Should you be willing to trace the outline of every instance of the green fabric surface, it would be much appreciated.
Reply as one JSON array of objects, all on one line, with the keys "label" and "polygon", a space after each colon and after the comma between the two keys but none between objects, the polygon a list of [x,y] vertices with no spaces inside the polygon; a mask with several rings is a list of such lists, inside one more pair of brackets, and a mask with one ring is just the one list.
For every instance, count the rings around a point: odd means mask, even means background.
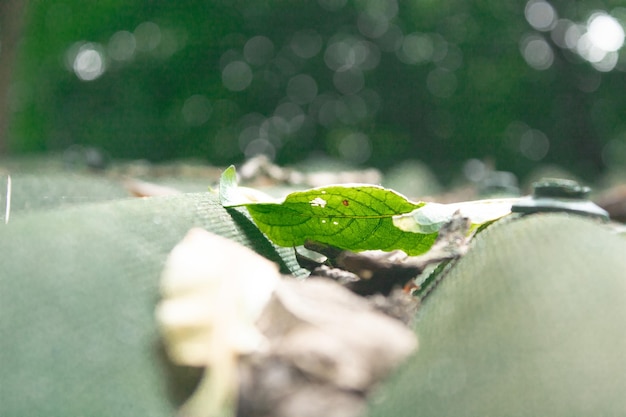
[{"label": "green fabric surface", "polygon": [[11,159],[0,159],[0,220],[4,220],[7,194],[7,177],[11,177],[11,216],[28,211],[59,208],[79,204],[117,199],[130,197],[130,193],[124,189],[122,182],[102,173],[96,173],[78,169],[72,170],[64,166],[62,157],[23,157]]},{"label": "green fabric surface", "polygon": [[282,262],[284,273],[297,268],[291,249],[276,249],[239,213],[236,224],[210,193],[170,197],[124,200],[103,203],[78,205],[55,210],[31,212],[13,216],[8,225],[0,227],[0,336],[0,416],[172,416],[174,406],[153,315],[155,304],[158,299],[158,279],[167,254],[192,226],[199,226],[247,245],[276,261]]},{"label": "green fabric surface", "polygon": [[[140,199],[129,198],[120,183],[108,177],[52,171],[45,174],[13,173],[13,208],[9,225],[0,224],[0,417],[81,416],[171,416],[190,390],[189,379],[165,363],[154,319],[160,272],[168,253],[191,227],[198,226],[233,239],[282,264],[282,271],[301,273],[290,249],[275,248],[241,212],[226,212],[211,193]],[[478,236],[468,254],[460,260],[424,304],[417,327],[420,340],[419,351],[388,384],[373,405],[372,416],[529,416],[626,415],[625,317],[626,240],[607,231],[604,226],[573,216],[550,214],[497,223]]]},{"label": "green fabric surface", "polygon": [[[44,175],[34,174],[11,174],[11,209],[10,216],[15,216],[21,213],[36,210],[45,210],[61,208],[79,204],[107,201],[117,199],[131,198],[130,193],[123,188],[121,181],[115,181],[100,175],[92,175],[69,173],[48,173]],[[0,175],[0,217],[4,218],[6,191],[6,176]]]},{"label": "green fabric surface", "polygon": [[626,264],[626,240],[596,223],[574,216],[552,214],[532,216],[495,225],[478,236],[468,254],[458,262],[423,306],[417,328],[420,344],[418,352],[385,388],[374,405],[371,416],[413,417],[418,416],[626,416]]}]

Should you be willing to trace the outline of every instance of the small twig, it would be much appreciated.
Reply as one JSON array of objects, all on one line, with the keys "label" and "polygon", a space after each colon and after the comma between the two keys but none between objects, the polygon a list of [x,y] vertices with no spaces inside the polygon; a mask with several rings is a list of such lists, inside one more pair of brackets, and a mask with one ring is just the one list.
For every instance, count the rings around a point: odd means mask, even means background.
[{"label": "small twig", "polygon": [[11,196],[12,192],[11,187],[11,176],[7,174],[7,179],[6,198],[5,219],[5,224],[8,224],[10,215],[11,203]]},{"label": "small twig", "polygon": [[131,178],[127,178],[123,183],[124,187],[135,197],[146,197],[163,196],[180,194],[182,192],[174,188],[161,185],[149,182],[139,180]]},{"label": "small twig", "polygon": [[343,285],[348,285],[355,282],[360,281],[360,277],[353,273],[339,268],[335,268],[325,265],[320,265],[312,270],[312,275],[322,277],[329,278]]}]

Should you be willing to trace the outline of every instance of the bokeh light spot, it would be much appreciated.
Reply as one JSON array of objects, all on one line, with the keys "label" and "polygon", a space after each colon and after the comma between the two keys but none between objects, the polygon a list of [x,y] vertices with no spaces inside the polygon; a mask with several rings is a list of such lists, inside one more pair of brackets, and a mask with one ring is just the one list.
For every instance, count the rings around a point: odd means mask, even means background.
[{"label": "bokeh light spot", "polygon": [[127,61],[132,59],[135,53],[136,47],[136,41],[134,35],[127,31],[118,31],[113,34],[109,40],[107,47],[107,54],[113,59],[117,61]]},{"label": "bokeh light spot", "polygon": [[260,126],[263,123],[260,120],[259,124],[250,125],[246,127],[241,130],[238,136],[238,140],[239,146],[242,151],[246,151],[245,150],[249,143],[261,137]]},{"label": "bokeh light spot", "polygon": [[350,37],[346,37],[342,39],[335,39],[331,41],[325,52],[324,61],[329,68],[335,71],[341,71],[356,67],[360,67],[366,60],[369,53],[369,48],[367,44],[358,39]]},{"label": "bokeh light spot", "polygon": [[378,38],[384,34],[389,27],[389,21],[386,16],[381,14],[377,14],[373,15],[369,13],[363,12],[359,14],[357,21],[357,26],[360,32],[365,36],[372,38]]},{"label": "bokeh light spot", "polygon": [[243,91],[251,84],[253,76],[252,71],[248,64],[242,61],[234,61],[225,66],[222,72],[222,82],[226,88],[232,91]]},{"label": "bokeh light spot", "polygon": [[376,43],[382,51],[389,52],[397,52],[401,48],[403,43],[404,35],[401,28],[394,24],[390,25],[385,33],[376,39]]},{"label": "bokeh light spot", "polygon": [[244,151],[244,156],[248,159],[261,154],[266,155],[270,160],[274,159],[276,154],[276,150],[273,144],[269,140],[260,138],[252,141],[247,145]]},{"label": "bokeh light spot", "polygon": [[337,119],[336,105],[337,101],[335,96],[330,94],[324,94],[317,97],[315,101],[313,102],[309,108],[316,113],[318,123],[327,128],[329,128],[334,124]]},{"label": "bokeh light spot", "polygon": [[277,118],[282,120],[286,123],[282,125],[283,133],[288,134],[294,133],[296,131],[301,127],[306,117],[301,107],[293,102],[284,102],[275,109],[274,114]]},{"label": "bokeh light spot", "polygon": [[191,126],[200,126],[209,120],[212,110],[209,99],[203,95],[191,95],[185,102],[181,110],[181,112],[186,123]]},{"label": "bokeh light spot", "polygon": [[564,42],[566,46],[570,49],[575,49],[578,43],[584,32],[584,27],[580,25],[576,24],[572,24],[568,26],[565,32],[564,38]]},{"label": "bokeh light spot", "polygon": [[607,52],[613,52],[619,50],[624,43],[625,35],[623,27],[617,19],[605,13],[595,13],[589,18],[587,31],[590,40],[593,45]]},{"label": "bokeh light spot", "polygon": [[274,44],[270,39],[264,36],[255,36],[247,41],[243,49],[243,55],[250,64],[259,66],[268,62],[274,56]]},{"label": "bokeh light spot", "polygon": [[274,111],[275,115],[284,119],[285,120],[290,120],[295,117],[303,115],[302,108],[298,105],[294,103],[290,102],[285,102],[278,105]]},{"label": "bokeh light spot", "polygon": [[303,30],[295,33],[291,39],[290,46],[295,55],[305,59],[311,58],[317,55],[320,51],[322,47],[322,38],[315,30]]},{"label": "bokeh light spot", "polygon": [[521,49],[521,53],[528,65],[537,70],[545,70],[551,67],[554,60],[554,54],[551,47],[543,37],[534,34],[522,38],[520,49]]},{"label": "bokeh light spot", "polygon": [[377,45],[365,40],[355,37],[337,36],[329,42],[329,46],[326,49],[324,56],[324,61],[329,68],[335,71],[343,71],[355,68],[362,70],[370,70],[376,68],[380,61],[380,51]]},{"label": "bokeh light spot", "polygon": [[530,25],[537,30],[542,31],[546,31],[550,30],[555,26],[557,19],[557,14],[554,8],[548,2],[541,0],[531,0],[526,4],[525,11],[525,16]]},{"label": "bokeh light spot", "polygon": [[275,116],[267,118],[260,126],[259,129],[260,138],[269,140],[273,145],[278,146],[282,145],[282,140],[283,136],[289,133],[290,129],[289,123],[281,117]]},{"label": "bokeh light spot", "polygon": [[289,79],[286,92],[290,100],[298,104],[305,104],[314,100],[318,92],[318,87],[316,82],[310,75],[304,74],[299,74]]},{"label": "bokeh light spot", "polygon": [[617,52],[607,52],[604,56],[600,61],[592,63],[592,66],[597,70],[601,72],[608,72],[614,69],[618,63],[619,55]]},{"label": "bokeh light spot", "polygon": [[381,54],[379,47],[375,44],[368,41],[365,41],[361,44],[366,48],[367,52],[364,60],[360,63],[359,68],[365,71],[374,69],[378,66],[380,62]]},{"label": "bokeh light spot", "polygon": [[[575,52],[600,72],[608,72],[619,66],[620,56],[617,51],[622,48],[625,38],[624,28],[618,19],[604,12],[595,12],[590,16],[585,25],[564,20],[559,21],[552,34],[552,38],[559,47],[567,48]],[[621,9],[617,8],[613,11],[619,14]]]},{"label": "bokeh light spot", "polygon": [[567,19],[559,19],[555,24],[553,29],[551,31],[550,36],[552,40],[555,44],[561,48],[571,48],[566,41],[566,34],[570,27],[575,24]]},{"label": "bokeh light spot", "polygon": [[223,71],[226,66],[230,63],[236,61],[243,61],[244,59],[243,55],[239,52],[238,51],[233,49],[226,50],[220,57],[219,61],[219,65],[222,71]]},{"label": "bokeh light spot", "polygon": [[626,131],[616,138],[611,140],[603,147],[601,156],[604,164],[610,168],[615,168],[619,169],[624,167],[626,164]]},{"label": "bokeh light spot", "polygon": [[158,25],[153,22],[148,21],[142,23],[137,26],[134,32],[134,36],[136,40],[136,46],[137,50],[145,52],[150,52],[157,48],[157,47],[161,41],[161,31]]},{"label": "bokeh light spot", "polygon": [[437,33],[430,35],[433,45],[433,52],[431,58],[432,62],[439,63],[445,59],[448,54],[449,48],[448,42],[440,34]]},{"label": "bokeh light spot", "polygon": [[356,68],[352,68],[347,70],[335,72],[333,79],[333,83],[338,91],[344,94],[353,94],[359,92],[364,86],[365,81],[364,76],[362,71]]},{"label": "bokeh light spot", "polygon": [[187,42],[187,36],[186,30],[165,28],[161,32],[161,40],[158,46],[153,52],[159,59],[167,59],[179,50],[183,48]]},{"label": "bokeh light spot", "polygon": [[78,78],[84,81],[91,81],[100,77],[105,71],[106,67],[104,54],[101,45],[93,43],[87,43],[80,47],[74,59],[72,68]]},{"label": "bokeh light spot", "polygon": [[369,137],[365,134],[361,132],[352,132],[339,138],[337,149],[341,157],[342,158],[351,162],[359,164],[367,161],[371,155],[371,145]]},{"label": "bokeh light spot", "polygon": [[404,37],[403,42],[398,54],[400,60],[408,64],[417,64],[426,62],[432,59],[435,50],[432,38],[426,34],[413,33]]},{"label": "bokeh light spot", "polygon": [[487,165],[482,161],[478,159],[473,158],[466,161],[463,166],[463,174],[469,181],[477,183],[485,179],[489,171]]},{"label": "bokeh light spot", "polygon": [[606,51],[602,49],[592,42],[589,33],[584,33],[579,39],[576,46],[576,52],[582,57],[586,60],[591,63],[596,63],[601,61],[606,56]]},{"label": "bokeh light spot", "polygon": [[535,161],[540,161],[546,156],[549,150],[549,141],[546,135],[542,132],[536,129],[529,129],[521,135],[519,149],[522,154],[529,159]]}]

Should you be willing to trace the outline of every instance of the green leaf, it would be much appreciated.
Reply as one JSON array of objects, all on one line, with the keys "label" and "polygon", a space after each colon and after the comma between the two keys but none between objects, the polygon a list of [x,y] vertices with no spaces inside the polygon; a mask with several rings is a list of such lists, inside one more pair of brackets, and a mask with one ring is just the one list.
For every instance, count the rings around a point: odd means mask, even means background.
[{"label": "green leaf", "polygon": [[276,244],[284,246],[300,246],[308,239],[345,249],[356,251],[380,249],[387,250],[401,249],[412,255],[426,252],[435,240],[437,233],[406,233],[393,225],[393,216],[409,213],[425,204],[416,203],[393,191],[375,185],[336,185],[291,193],[282,202],[266,203],[255,203],[245,202],[234,188],[234,170],[228,168],[223,175],[220,187],[222,204],[226,207],[245,206],[258,227]]},{"label": "green leaf", "polygon": [[489,201],[443,205],[435,203],[413,202],[396,192],[379,186],[362,184],[335,185],[294,192],[286,196],[284,200],[272,202],[265,201],[255,202],[246,196],[236,184],[236,173],[234,167],[229,167],[222,176],[220,184],[220,200],[225,207],[245,206],[258,228],[276,244],[283,246],[302,246],[306,240],[312,240],[351,251],[378,250],[389,251],[399,249],[410,255],[418,255],[428,251],[434,242],[441,227],[448,222],[457,210],[470,219],[475,227],[494,220],[510,213],[511,201],[507,200],[500,204]]}]

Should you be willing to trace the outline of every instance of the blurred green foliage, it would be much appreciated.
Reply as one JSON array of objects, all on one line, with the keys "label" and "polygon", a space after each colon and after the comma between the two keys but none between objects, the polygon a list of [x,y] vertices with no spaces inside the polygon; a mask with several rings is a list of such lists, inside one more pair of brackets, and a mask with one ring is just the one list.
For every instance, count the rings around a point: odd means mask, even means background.
[{"label": "blurred green foliage", "polygon": [[[525,175],[539,164],[554,163],[589,178],[626,162],[626,77],[626,54],[621,49],[626,13],[619,0],[553,1],[479,0],[275,0],[259,2],[237,0],[173,1],[110,0],[95,2],[67,0],[30,2],[19,60],[9,94],[12,117],[10,151],[14,154],[63,150],[74,144],[97,146],[116,158],[143,158],[156,161],[177,158],[195,158],[225,165],[264,152],[282,164],[298,162],[313,154],[327,154],[352,163],[388,168],[405,159],[419,159],[430,165],[443,180],[458,172],[468,158],[492,159],[498,168]],[[599,16],[605,19],[594,33],[592,22]]]}]

